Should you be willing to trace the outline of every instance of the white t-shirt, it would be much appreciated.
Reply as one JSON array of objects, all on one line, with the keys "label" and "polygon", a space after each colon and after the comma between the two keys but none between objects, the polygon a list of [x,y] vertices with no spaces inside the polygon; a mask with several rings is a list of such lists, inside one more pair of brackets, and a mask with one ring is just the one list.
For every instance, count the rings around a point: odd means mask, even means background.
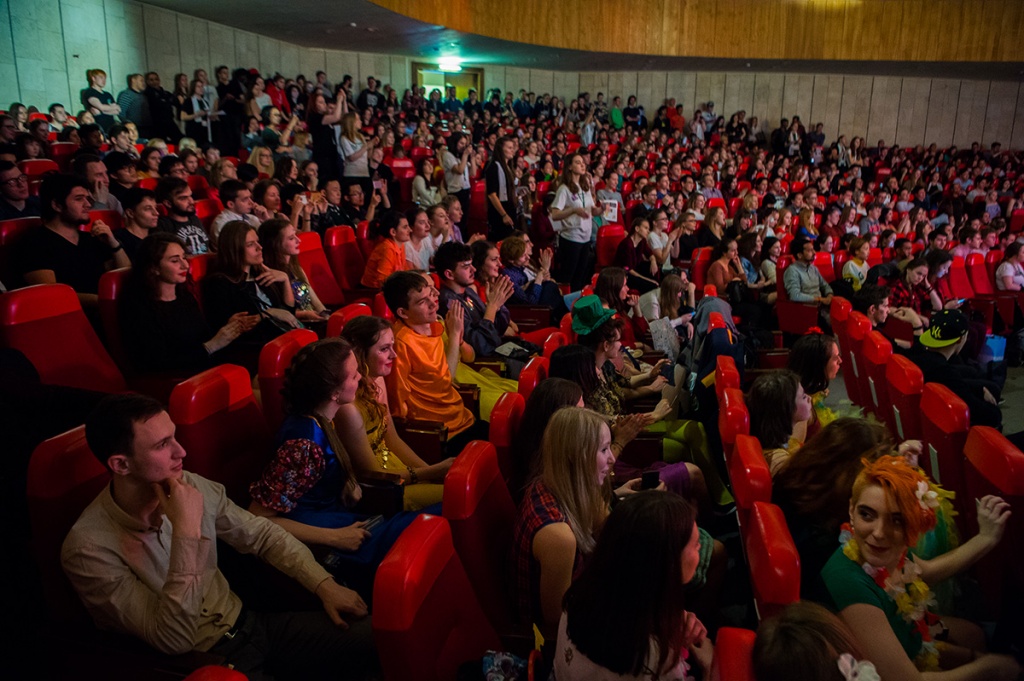
[{"label": "white t-shirt", "polygon": [[1024,268],[1018,263],[1012,263],[1007,261],[1000,264],[995,273],[996,285],[997,290],[1007,290],[1003,283],[1003,277],[1012,277],[1012,281],[1020,286],[1024,287]]},{"label": "white t-shirt", "polygon": [[411,240],[405,242],[405,252],[407,261],[412,268],[421,271],[429,271],[430,261],[435,252],[433,239],[429,236],[422,240],[419,251],[416,250]]},{"label": "white t-shirt", "polygon": [[468,159],[462,173],[456,173],[453,169],[459,164],[461,159],[457,157],[449,151],[446,151],[442,158],[442,165],[444,170],[448,193],[453,194],[463,190],[463,189],[470,189],[469,172],[470,163]]},{"label": "white t-shirt", "polygon": [[364,146],[362,142],[354,142],[343,136],[339,137],[339,144],[342,156],[344,160],[344,177],[369,177],[368,162],[369,152],[365,153],[359,158],[355,160],[350,160],[351,156],[359,151]]},{"label": "white t-shirt", "polygon": [[[647,241],[650,247],[655,250],[659,250],[665,247],[669,242],[669,235],[666,233],[660,233],[652,229],[649,233]],[[662,266],[662,270],[667,271],[672,270],[674,267],[671,260],[671,256],[665,258],[665,261]]]},{"label": "white t-shirt", "polygon": [[[582,217],[576,213],[562,220],[552,220],[552,228],[564,239],[577,243],[587,243],[591,240],[592,226],[592,216]],[[567,185],[561,185],[558,189],[554,200],[551,206],[551,211],[561,211],[569,207],[580,207],[589,209],[594,206],[594,201],[589,192],[582,190],[576,193],[571,193]]]}]

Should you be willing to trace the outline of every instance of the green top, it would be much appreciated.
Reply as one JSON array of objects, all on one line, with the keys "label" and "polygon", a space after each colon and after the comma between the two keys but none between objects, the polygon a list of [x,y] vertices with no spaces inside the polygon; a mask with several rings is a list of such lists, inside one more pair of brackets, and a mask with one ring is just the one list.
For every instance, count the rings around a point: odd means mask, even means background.
[{"label": "green top", "polygon": [[[921,651],[922,641],[920,633],[898,613],[896,602],[857,564],[846,556],[840,546],[831,557],[822,570],[821,577],[832,600],[836,613],[851,605],[864,604],[880,608],[887,618],[894,633],[910,659],[915,660]],[[914,555],[908,551],[908,560]]]},{"label": "green top", "polygon": [[610,121],[616,130],[620,130],[624,127],[625,123],[623,114],[621,108],[612,108],[609,115]]}]

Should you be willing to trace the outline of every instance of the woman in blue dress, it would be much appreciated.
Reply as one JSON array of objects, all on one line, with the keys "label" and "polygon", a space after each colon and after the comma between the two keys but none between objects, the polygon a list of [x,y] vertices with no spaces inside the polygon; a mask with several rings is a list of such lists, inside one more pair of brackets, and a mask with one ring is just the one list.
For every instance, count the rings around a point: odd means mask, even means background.
[{"label": "woman in blue dress", "polygon": [[341,405],[354,401],[360,380],[357,362],[350,345],[340,338],[330,338],[310,344],[297,353],[290,366],[282,392],[288,414],[279,432],[277,452],[260,479],[251,485],[251,513],[269,518],[308,545],[339,580],[368,600],[372,593],[373,578],[377,567],[398,537],[414,518],[415,513],[401,512],[369,529],[365,527],[367,517],[353,510],[361,497],[361,489],[354,475],[348,455],[333,426],[333,418]]}]

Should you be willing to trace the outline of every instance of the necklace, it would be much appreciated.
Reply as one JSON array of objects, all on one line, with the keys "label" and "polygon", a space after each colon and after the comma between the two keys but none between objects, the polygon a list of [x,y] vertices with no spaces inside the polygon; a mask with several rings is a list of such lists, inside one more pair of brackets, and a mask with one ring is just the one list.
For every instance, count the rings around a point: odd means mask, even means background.
[{"label": "necklace", "polygon": [[940,624],[939,618],[929,611],[929,607],[934,607],[937,603],[928,586],[920,577],[921,569],[913,560],[908,561],[906,549],[892,572],[886,567],[875,567],[864,561],[857,540],[853,537],[850,524],[843,524],[840,538],[843,554],[852,561],[861,565],[864,571],[887,596],[895,602],[898,614],[921,636],[922,646],[914,661],[916,667],[922,671],[938,671],[939,653],[938,645],[931,634],[931,626]]}]

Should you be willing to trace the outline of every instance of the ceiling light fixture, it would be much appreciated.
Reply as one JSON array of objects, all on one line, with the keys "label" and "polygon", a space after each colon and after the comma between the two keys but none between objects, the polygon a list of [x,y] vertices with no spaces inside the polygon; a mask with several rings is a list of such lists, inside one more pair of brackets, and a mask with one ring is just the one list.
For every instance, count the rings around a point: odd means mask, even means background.
[{"label": "ceiling light fixture", "polygon": [[461,59],[457,57],[441,57],[438,61],[439,70],[449,73],[456,73],[461,71]]}]

